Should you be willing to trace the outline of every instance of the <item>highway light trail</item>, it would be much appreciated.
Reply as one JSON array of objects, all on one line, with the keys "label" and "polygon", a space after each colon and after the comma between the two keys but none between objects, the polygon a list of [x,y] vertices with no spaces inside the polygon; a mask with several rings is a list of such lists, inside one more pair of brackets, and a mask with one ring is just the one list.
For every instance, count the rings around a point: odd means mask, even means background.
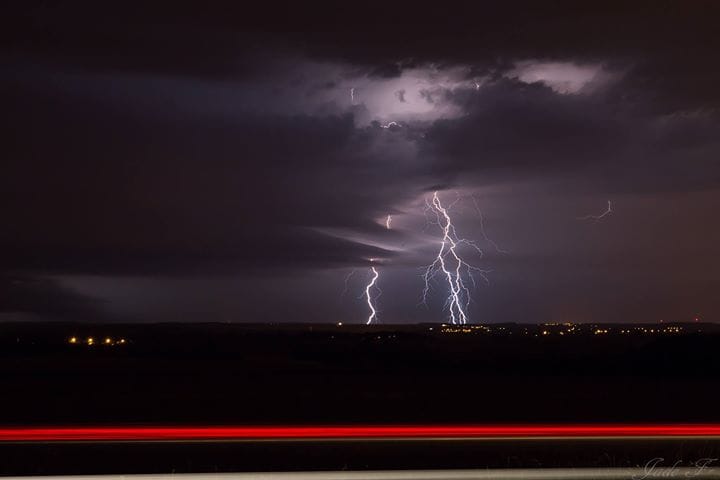
[{"label": "highway light trail", "polygon": [[377,321],[377,315],[376,302],[382,292],[377,285],[377,281],[379,277],[379,274],[376,268],[373,266],[371,267],[372,277],[365,289],[364,296],[365,297],[370,310],[370,314],[367,320],[366,324],[369,325],[372,323]]},{"label": "highway light trail", "polygon": [[423,275],[425,284],[421,302],[427,305],[427,296],[429,292],[431,280],[437,275],[442,276],[447,282],[449,292],[445,304],[452,324],[466,324],[468,320],[468,308],[471,300],[470,291],[467,285],[467,280],[475,284],[473,273],[478,273],[486,282],[485,271],[466,262],[458,251],[463,245],[473,249],[482,257],[482,252],[474,241],[458,237],[448,210],[455,204],[443,207],[436,190],[429,202],[426,198],[426,212],[432,212],[435,216],[435,224],[439,226],[443,234],[440,248],[434,261],[426,269]]},{"label": "highway light trail", "polygon": [[393,438],[541,438],[555,437],[562,438],[685,437],[720,437],[720,424],[513,424],[509,425],[359,425],[349,426],[327,425],[301,426],[120,426],[8,427],[0,427],[0,442],[35,441],[152,441],[258,439],[337,439],[352,438],[358,439]]}]

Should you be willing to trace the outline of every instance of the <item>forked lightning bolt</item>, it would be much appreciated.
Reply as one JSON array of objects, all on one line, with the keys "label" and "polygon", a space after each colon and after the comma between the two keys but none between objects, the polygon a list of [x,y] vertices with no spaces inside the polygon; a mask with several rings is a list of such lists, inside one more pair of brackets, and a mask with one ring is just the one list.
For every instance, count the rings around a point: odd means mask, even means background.
[{"label": "forked lightning bolt", "polygon": [[377,310],[375,305],[382,292],[377,285],[379,274],[376,268],[371,266],[372,277],[365,289],[364,295],[370,310],[370,314],[367,320],[366,324],[369,325],[375,321],[377,321]]},{"label": "forked lightning bolt", "polygon": [[487,282],[487,272],[466,262],[459,251],[460,247],[470,247],[482,256],[482,252],[474,241],[458,237],[448,210],[455,204],[444,207],[439,199],[438,192],[434,192],[431,201],[426,200],[426,212],[433,212],[436,219],[433,223],[439,226],[443,234],[441,244],[436,258],[433,263],[428,266],[423,275],[425,284],[422,303],[426,304],[427,298],[430,288],[430,281],[439,273],[447,282],[449,293],[445,305],[449,313],[451,324],[466,324],[468,320],[468,308],[471,300],[470,291],[466,283],[468,280],[475,285],[473,273],[477,273]]}]

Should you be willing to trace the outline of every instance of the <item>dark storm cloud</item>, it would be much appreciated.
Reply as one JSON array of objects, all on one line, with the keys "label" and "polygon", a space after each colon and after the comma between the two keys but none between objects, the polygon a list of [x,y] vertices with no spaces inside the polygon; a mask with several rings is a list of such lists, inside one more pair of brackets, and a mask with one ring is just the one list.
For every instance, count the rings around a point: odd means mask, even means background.
[{"label": "dark storm cloud", "polygon": [[[237,59],[238,52],[252,49],[264,43],[279,51],[291,45],[321,58],[369,64],[374,76],[396,77],[403,68],[425,62],[504,65],[516,58],[583,58],[591,60],[665,60],[664,72],[674,78],[693,78],[697,71],[671,68],[675,64],[707,66],[718,43],[715,20],[720,8],[714,1],[585,2],[559,1],[541,3],[525,1],[491,2],[456,2],[428,11],[415,2],[367,3],[349,9],[347,4],[323,1],[312,8],[298,4],[245,6],[232,2],[145,2],[138,4],[116,1],[99,3],[90,1],[16,2],[4,17],[4,36],[16,50],[84,62],[87,67],[112,64],[122,68],[157,71],[168,65],[173,72],[203,73],[205,65],[243,66]],[[234,69],[215,67],[208,69],[226,73]],[[669,76],[652,74],[658,81]],[[710,89],[709,81],[697,78],[704,85]]]},{"label": "dark storm cloud", "polygon": [[541,84],[529,85],[510,80],[502,80],[479,91],[466,90],[452,94],[449,100],[461,104],[468,115],[459,118],[438,120],[429,129],[426,135],[426,146],[429,155],[450,160],[442,166],[454,171],[509,169],[515,172],[546,172],[560,168],[576,168],[589,161],[598,161],[610,156],[614,145],[624,144],[629,133],[600,98],[575,95],[559,95]]},{"label": "dark storm cloud", "polygon": [[345,4],[323,4],[312,8],[290,4],[278,8],[255,5],[251,10],[234,2],[204,2],[202,6],[172,2],[143,2],[143,6],[119,2],[43,2],[20,2],[3,17],[3,39],[8,51],[22,58],[37,58],[90,71],[155,73],[214,78],[253,76],[259,59],[252,57],[259,51],[273,51],[276,57],[298,50],[315,58],[363,66],[371,77],[394,78],[405,69],[428,63],[442,67],[455,64],[471,65],[475,74],[497,74],[512,68],[515,60],[530,59],[605,62],[633,69],[620,95],[628,102],[636,102],[657,112],[719,104],[720,71],[712,60],[720,45],[715,24],[720,5],[711,1],[600,2],[579,4],[570,1],[536,2],[455,3],[428,12],[412,2],[370,3],[348,10]]},{"label": "dark storm cloud", "polygon": [[499,180],[567,175],[585,188],[611,192],[689,191],[720,187],[720,164],[714,160],[720,152],[720,120],[714,112],[691,111],[664,115],[651,114],[644,109],[617,99],[614,93],[626,85],[622,81],[599,93],[559,94],[541,83],[526,84],[519,81],[503,79],[483,87],[480,91],[462,90],[446,94],[444,101],[458,102],[467,114],[459,118],[438,120],[428,130],[423,143],[426,155],[444,160],[436,166],[459,176],[470,175]]},{"label": "dark storm cloud", "polygon": [[[269,273],[268,292],[292,288],[287,276],[367,265],[371,258],[380,259],[391,279],[393,266],[415,268],[432,254],[434,236],[419,238],[422,225],[403,226],[403,216],[421,215],[417,201],[425,192],[529,182],[539,192],[562,191],[562,216],[556,204],[539,204],[533,193],[516,193],[521,206],[488,217],[511,245],[512,261],[497,254],[501,290],[484,300],[500,319],[515,320],[529,313],[540,316],[555,308],[558,290],[582,311],[583,301],[601,313],[605,293],[635,312],[639,307],[614,287],[601,274],[632,278],[640,253],[609,249],[630,228],[638,245],[671,230],[659,220],[650,226],[625,219],[624,226],[592,230],[572,222],[616,194],[643,195],[651,203],[720,187],[719,71],[714,60],[718,47],[718,2],[650,2],[578,4],[574,2],[466,2],[421,9],[417,3],[254,6],[233,2],[200,3],[44,2],[19,3],[2,16],[0,100],[7,125],[0,169],[0,270],[97,275],[112,284],[112,276],[236,275],[250,280]],[[72,310],[88,303],[58,284],[26,279],[54,311]],[[692,278],[680,264],[660,265],[664,254],[678,245],[658,241],[652,259],[640,262],[648,278]],[[415,286],[410,280],[394,288],[405,303],[388,307],[401,318],[414,318]],[[672,285],[659,282],[642,294],[653,300],[674,290]],[[28,306],[31,296],[13,287],[10,301]],[[308,283],[299,296],[309,310],[316,294]],[[385,231],[382,218],[394,213],[397,230]],[[463,232],[480,239],[477,222],[466,222]],[[703,216],[683,231],[709,223]],[[91,292],[95,281],[79,281]]]},{"label": "dark storm cloud", "polygon": [[[633,67],[633,74],[623,95],[629,100],[635,99],[662,111],[675,108],[692,108],[720,103],[720,94],[716,86],[720,78],[720,71],[712,60],[720,44],[715,22],[720,12],[720,4],[711,1],[685,2],[674,1],[604,2],[511,2],[458,2],[428,12],[411,2],[394,2],[379,9],[368,3],[355,11],[342,23],[335,23],[303,36],[311,51],[353,62],[373,63],[411,59],[415,62],[433,62],[446,65],[455,63],[481,66],[480,72],[505,71],[518,59],[573,60],[584,62],[604,62]],[[338,13],[331,7],[323,10],[328,18]],[[368,25],[372,25],[372,33],[368,34]],[[316,17],[316,22],[322,22],[322,17]],[[282,29],[282,18],[277,28]]]},{"label": "dark storm cloud", "polygon": [[196,22],[168,5],[132,5],[120,2],[111,2],[102,6],[94,2],[36,1],[32,2],[17,2],[7,9],[3,19],[3,38],[9,52],[49,61],[60,67],[71,66],[75,69],[115,73],[132,72],[176,74],[198,77],[221,77],[229,74],[238,75],[251,70],[248,65],[236,62],[238,50],[246,53],[256,46],[254,40],[240,33],[213,27],[211,23],[202,23],[202,10],[195,10]]},{"label": "dark storm cloud", "polygon": [[[404,156],[380,128],[355,129],[352,115],[324,116],[262,114],[254,111],[219,112],[185,109],[183,93],[159,100],[153,96],[154,82],[135,82],[134,90],[118,89],[111,79],[55,76],[61,86],[43,81],[27,84],[10,81],[4,103],[14,122],[9,130],[12,148],[2,169],[2,214],[10,228],[1,233],[3,265],[7,268],[93,273],[232,272],[247,268],[290,268],[364,264],[368,258],[390,257],[389,251],[319,233],[314,229],[334,227],[380,230],[373,218],[383,214],[387,205],[412,194],[413,188],[393,188],[410,181]],[[81,88],[91,82],[92,89]]]},{"label": "dark storm cloud", "polygon": [[40,315],[44,318],[64,318],[83,319],[97,318],[102,302],[64,287],[52,279],[5,273],[0,273],[0,314],[7,313],[28,313]]},{"label": "dark storm cloud", "polygon": [[90,247],[65,247],[48,244],[29,244],[21,246],[6,246],[3,264],[5,268],[54,273],[110,275],[194,275],[199,274],[234,275],[244,272],[254,275],[290,275],[302,269],[329,268],[369,264],[368,258],[392,258],[393,253],[380,248],[319,234],[311,231],[275,230],[259,225],[266,229],[257,237],[237,235],[223,245],[209,244],[205,238],[186,238],[178,242],[168,241],[149,246],[105,245],[94,245]]}]

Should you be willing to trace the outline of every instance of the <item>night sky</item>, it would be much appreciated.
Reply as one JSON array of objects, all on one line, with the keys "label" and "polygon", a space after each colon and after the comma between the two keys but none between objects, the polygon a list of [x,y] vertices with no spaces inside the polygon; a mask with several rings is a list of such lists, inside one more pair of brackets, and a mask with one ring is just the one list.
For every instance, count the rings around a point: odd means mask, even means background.
[{"label": "night sky", "polygon": [[[433,4],[392,2],[276,3],[250,7],[244,2],[96,2],[31,1],[2,6],[0,100],[4,122],[0,158],[0,320],[296,322],[365,323],[369,311],[361,295],[374,267],[379,271],[378,319],[384,323],[446,322],[447,285],[437,278],[423,307],[423,270],[437,255],[442,231],[426,219],[425,202],[436,191],[450,211],[459,236],[475,240],[484,253],[462,249],[467,261],[488,272],[472,289],[470,323],[579,321],[636,322],[717,320],[720,313],[720,61],[720,2],[441,2]],[[605,211],[610,200],[613,213],[594,219]]]}]

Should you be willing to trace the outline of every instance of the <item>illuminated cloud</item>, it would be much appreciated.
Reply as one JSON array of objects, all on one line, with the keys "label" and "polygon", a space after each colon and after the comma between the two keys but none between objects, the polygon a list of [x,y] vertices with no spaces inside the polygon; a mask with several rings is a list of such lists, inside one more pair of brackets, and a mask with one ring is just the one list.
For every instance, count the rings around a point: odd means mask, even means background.
[{"label": "illuminated cloud", "polygon": [[510,78],[515,78],[525,83],[542,83],[558,93],[563,94],[576,94],[592,86],[602,84],[610,78],[610,73],[604,70],[602,65],[596,64],[578,64],[571,62],[520,61],[515,63],[515,67],[505,75]]},{"label": "illuminated cloud", "polygon": [[468,67],[458,67],[441,69],[432,65],[427,65],[401,71],[397,76],[389,78],[372,76],[365,74],[347,82],[358,86],[355,91],[355,104],[363,107],[364,112],[358,112],[357,121],[361,125],[376,121],[385,124],[392,121],[405,123],[414,121],[429,122],[443,118],[455,118],[462,115],[462,109],[450,102],[444,101],[445,94],[457,88],[474,88],[474,82],[466,79],[468,72]]}]

